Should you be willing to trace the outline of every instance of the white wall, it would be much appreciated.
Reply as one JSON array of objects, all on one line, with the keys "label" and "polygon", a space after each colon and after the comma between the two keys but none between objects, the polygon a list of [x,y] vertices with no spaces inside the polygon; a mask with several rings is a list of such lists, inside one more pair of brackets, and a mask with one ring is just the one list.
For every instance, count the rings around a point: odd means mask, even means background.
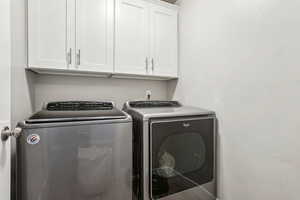
[{"label": "white wall", "polygon": [[165,100],[167,97],[167,83],[163,81],[132,80],[128,79],[116,79],[94,78],[89,77],[55,76],[46,76],[37,76],[35,84],[35,108],[36,110],[40,109],[44,102],[62,100],[110,100],[115,102],[120,109],[126,101],[131,100],[138,100],[142,99],[145,100],[146,96],[146,90],[151,90],[153,99],[160,99]]},{"label": "white wall", "polygon": [[[2,123],[9,123],[10,115],[10,77],[8,76],[10,73],[10,66],[11,62],[10,58],[11,54],[10,35],[10,3],[8,0],[4,0],[0,2],[0,36],[0,90],[1,94],[0,97],[4,97],[0,99],[0,110],[1,108],[0,115],[0,126],[1,124]],[[0,129],[2,128],[1,126]]]},{"label": "white wall", "polygon": [[300,39],[300,1],[296,0],[196,0],[182,0],[181,4],[180,29],[180,56],[181,78],[178,84],[171,82],[169,92],[176,91],[170,95],[186,103],[216,110],[220,121],[220,131],[221,165],[220,170],[221,196],[223,200],[299,200],[300,161],[299,157],[300,147]]},{"label": "white wall", "polygon": [[11,0],[11,18],[12,40],[12,68],[11,72],[12,90],[12,99],[11,101],[12,105],[11,109],[12,117],[12,125],[14,126],[20,121],[27,117],[33,112],[34,108],[34,84],[35,78],[34,74],[25,71],[27,60],[27,44],[26,15],[26,0]]},{"label": "white wall", "polygon": [[[10,63],[11,65],[10,57],[11,51],[10,53],[11,48],[10,41],[10,0],[1,0],[0,3],[0,93],[1,91],[0,98],[0,132],[5,126],[9,126],[10,122],[10,75],[9,77],[10,71]],[[0,200],[10,200],[10,193],[9,189],[10,183],[10,141],[4,142],[0,141]]]}]

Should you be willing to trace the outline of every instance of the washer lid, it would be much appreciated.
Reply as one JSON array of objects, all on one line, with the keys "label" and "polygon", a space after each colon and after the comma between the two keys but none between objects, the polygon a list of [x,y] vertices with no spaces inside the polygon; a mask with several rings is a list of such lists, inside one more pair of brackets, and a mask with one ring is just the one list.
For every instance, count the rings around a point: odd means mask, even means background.
[{"label": "washer lid", "polygon": [[123,113],[123,112],[116,108],[112,102],[78,101],[71,101],[67,102],[65,101],[63,102],[52,102],[48,103],[44,109],[34,114],[28,119],[27,118],[26,123],[32,124],[33,123],[46,123],[61,122],[84,121],[98,120],[119,119],[123,119],[127,118],[127,115]]},{"label": "washer lid", "polygon": [[45,109],[49,111],[77,111],[98,110],[111,110],[114,108],[114,104],[112,102],[108,102],[90,101],[61,101],[59,102],[50,102],[47,104]]},{"label": "washer lid", "polygon": [[[161,118],[176,117],[197,116],[211,115],[215,115],[215,112],[208,110],[195,107],[187,106],[182,106],[179,102],[173,101],[165,101],[164,100],[162,105],[161,103],[162,101],[148,101],[150,102],[145,101],[142,103],[138,102],[138,106],[136,106],[136,101],[132,102],[128,102],[124,104],[124,110],[130,113],[134,113],[136,114],[145,120],[147,120],[151,118]],[[151,106],[150,106],[146,104],[151,104]],[[140,105],[144,104],[144,106]]]}]

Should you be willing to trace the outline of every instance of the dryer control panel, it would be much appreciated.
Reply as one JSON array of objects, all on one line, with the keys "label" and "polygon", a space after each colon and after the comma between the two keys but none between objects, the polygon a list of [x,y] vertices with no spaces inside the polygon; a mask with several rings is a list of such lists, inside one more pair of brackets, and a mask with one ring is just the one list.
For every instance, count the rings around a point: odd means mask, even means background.
[{"label": "dryer control panel", "polygon": [[133,108],[147,108],[164,107],[181,107],[181,104],[177,101],[133,101],[128,104]]}]

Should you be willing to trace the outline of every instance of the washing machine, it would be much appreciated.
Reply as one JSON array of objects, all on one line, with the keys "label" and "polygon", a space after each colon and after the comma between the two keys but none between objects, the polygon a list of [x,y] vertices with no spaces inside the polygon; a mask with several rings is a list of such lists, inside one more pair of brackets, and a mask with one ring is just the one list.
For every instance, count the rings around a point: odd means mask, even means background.
[{"label": "washing machine", "polygon": [[22,200],[117,200],[132,200],[132,120],[130,116],[121,110],[118,110],[112,102],[69,101],[67,102],[50,102],[40,111],[36,113],[26,120],[18,125],[22,130],[21,134],[16,138],[16,148],[13,152],[13,185],[12,189],[13,199]]},{"label": "washing machine", "polygon": [[133,184],[134,198],[138,200],[212,200],[217,198],[216,177],[216,117],[215,112],[190,106],[184,106],[180,103],[176,101],[131,101],[124,104],[124,110],[132,116],[133,120],[134,143],[133,172]]}]

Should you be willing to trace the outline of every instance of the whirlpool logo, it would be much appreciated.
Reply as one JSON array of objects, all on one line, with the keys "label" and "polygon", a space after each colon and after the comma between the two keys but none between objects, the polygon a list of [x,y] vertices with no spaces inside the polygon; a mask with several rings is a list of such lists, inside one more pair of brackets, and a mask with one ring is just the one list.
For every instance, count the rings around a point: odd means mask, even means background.
[{"label": "whirlpool logo", "polygon": [[190,123],[183,123],[183,127],[187,128],[191,126]]},{"label": "whirlpool logo", "polygon": [[27,143],[33,145],[38,144],[40,141],[40,136],[36,134],[32,134],[28,136],[27,139]]}]

